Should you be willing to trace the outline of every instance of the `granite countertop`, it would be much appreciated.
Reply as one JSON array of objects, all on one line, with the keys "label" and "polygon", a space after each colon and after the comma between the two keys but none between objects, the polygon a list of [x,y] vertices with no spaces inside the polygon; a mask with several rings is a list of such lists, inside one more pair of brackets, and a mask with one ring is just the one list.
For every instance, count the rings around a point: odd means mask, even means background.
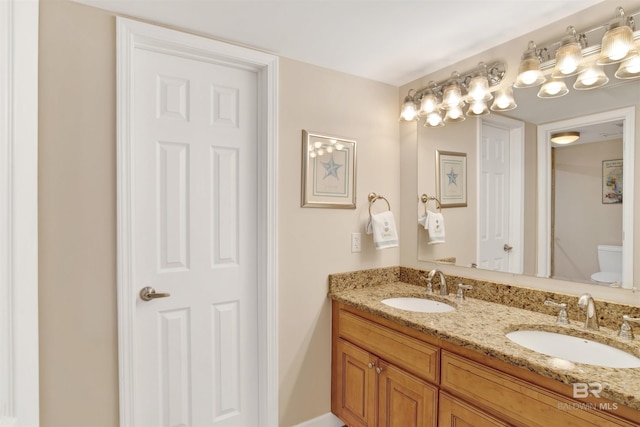
[{"label": "granite countertop", "polygon": [[599,382],[603,387],[600,397],[640,410],[640,368],[608,368],[571,362],[540,354],[514,343],[504,335],[508,332],[521,329],[532,329],[559,332],[582,337],[605,343],[632,353],[640,358],[640,337],[631,342],[620,340],[617,336],[617,331],[601,327],[599,331],[585,331],[583,323],[571,321],[570,325],[557,325],[553,316],[495,303],[469,298],[461,302],[455,299],[455,289],[450,289],[454,294],[441,297],[437,291],[428,298],[445,302],[456,307],[454,311],[443,313],[423,313],[407,311],[390,307],[379,301],[390,297],[425,296],[425,287],[400,282],[354,289],[334,290],[328,294],[332,299],[412,328],[454,344],[495,358],[538,374],[569,384],[577,382],[586,383]]}]

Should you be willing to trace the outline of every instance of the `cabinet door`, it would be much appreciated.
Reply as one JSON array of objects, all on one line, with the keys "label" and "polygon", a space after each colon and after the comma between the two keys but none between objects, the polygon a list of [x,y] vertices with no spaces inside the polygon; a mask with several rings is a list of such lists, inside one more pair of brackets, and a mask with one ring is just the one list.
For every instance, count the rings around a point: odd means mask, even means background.
[{"label": "cabinet door", "polygon": [[367,352],[345,341],[338,339],[334,370],[335,392],[332,411],[351,427],[375,427],[376,369],[376,359]]},{"label": "cabinet door", "polygon": [[456,398],[444,392],[440,392],[439,411],[439,427],[507,427],[507,424]]},{"label": "cabinet door", "polygon": [[378,383],[379,427],[437,427],[438,388],[413,376],[394,366],[379,360],[376,369],[379,373]]}]

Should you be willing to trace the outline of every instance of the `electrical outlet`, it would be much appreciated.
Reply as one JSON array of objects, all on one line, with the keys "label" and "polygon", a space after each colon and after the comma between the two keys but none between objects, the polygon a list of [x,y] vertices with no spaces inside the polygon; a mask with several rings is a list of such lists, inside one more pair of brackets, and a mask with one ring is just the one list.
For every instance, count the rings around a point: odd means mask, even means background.
[{"label": "electrical outlet", "polygon": [[361,233],[360,233],[355,232],[351,234],[351,252],[355,253],[356,252],[361,252]]}]

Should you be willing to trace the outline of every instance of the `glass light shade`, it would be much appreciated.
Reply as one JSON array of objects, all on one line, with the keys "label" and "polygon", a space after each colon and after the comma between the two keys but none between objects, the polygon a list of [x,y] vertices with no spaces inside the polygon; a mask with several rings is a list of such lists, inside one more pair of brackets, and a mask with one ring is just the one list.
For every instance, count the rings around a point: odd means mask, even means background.
[{"label": "glass light shade", "polygon": [[440,127],[444,126],[443,118],[438,110],[428,114],[426,118],[424,126],[427,127]]},{"label": "glass light shade", "polygon": [[414,121],[419,119],[417,109],[416,102],[410,92],[414,91],[413,88],[405,98],[402,105],[401,109],[400,120],[403,121]]},{"label": "glass light shade", "polygon": [[446,114],[444,120],[445,123],[454,123],[464,121],[465,117],[462,110],[462,103],[453,107],[451,107],[446,110]]},{"label": "glass light shade", "polygon": [[493,111],[508,111],[516,108],[517,106],[514,99],[512,87],[509,86],[504,88],[500,89],[495,93],[494,100],[490,108]]},{"label": "glass light shade", "polygon": [[597,88],[602,86],[606,84],[609,80],[601,66],[594,63],[589,66],[579,74],[573,86],[576,90],[587,90]]},{"label": "glass light shade", "polygon": [[624,16],[624,10],[619,7],[616,12],[621,16],[610,23],[609,27],[602,40],[600,54],[596,62],[600,65],[617,63],[639,55],[634,45],[633,38],[633,33]]},{"label": "glass light shade", "polygon": [[571,132],[563,132],[552,134],[550,139],[552,143],[561,144],[568,144],[572,143],[576,141],[580,138],[580,132],[569,131]]},{"label": "glass light shade", "polygon": [[556,63],[551,77],[565,77],[575,75],[580,71],[580,67],[582,60],[581,44],[576,40],[575,36],[571,35],[564,38],[560,47],[557,51],[555,57]]},{"label": "glass light shade", "polygon": [[438,102],[437,98],[433,92],[429,91],[422,97],[420,109],[418,113],[421,116],[426,116],[430,113],[434,112],[437,108]]},{"label": "glass light shade", "polygon": [[536,86],[543,83],[546,80],[540,68],[540,61],[536,53],[536,44],[530,41],[528,50],[523,54],[521,62],[519,66],[518,73],[514,87],[521,88]]},{"label": "glass light shade", "polygon": [[448,109],[453,108],[460,104],[462,95],[461,94],[461,89],[458,83],[454,81],[448,83],[445,87],[443,94],[443,103]]},{"label": "glass light shade", "polygon": [[636,56],[621,63],[619,67],[615,73],[615,77],[621,79],[630,79],[640,77],[640,56]]},{"label": "glass light shade", "polygon": [[472,101],[467,110],[466,115],[471,117],[482,116],[490,114],[489,109],[485,101],[482,100],[478,101]]},{"label": "glass light shade", "polygon": [[489,90],[489,85],[487,77],[484,75],[475,75],[471,80],[469,84],[468,93],[469,98],[473,101],[488,101],[492,99],[492,96]]},{"label": "glass light shade", "polygon": [[544,83],[537,94],[538,98],[555,98],[560,97],[566,95],[569,91],[563,79],[551,78]]}]

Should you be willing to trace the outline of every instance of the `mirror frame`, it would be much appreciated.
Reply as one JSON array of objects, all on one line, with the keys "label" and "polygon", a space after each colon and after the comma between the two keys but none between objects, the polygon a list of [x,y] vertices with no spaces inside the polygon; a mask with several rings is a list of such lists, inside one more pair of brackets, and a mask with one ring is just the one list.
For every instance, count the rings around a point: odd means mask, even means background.
[{"label": "mirror frame", "polygon": [[537,137],[538,146],[537,161],[538,166],[537,227],[538,232],[537,243],[537,277],[550,278],[551,254],[551,226],[552,222],[551,213],[551,145],[550,138],[552,133],[587,124],[595,124],[619,120],[623,120],[623,165],[624,187],[623,220],[623,271],[622,288],[633,289],[634,235],[634,171],[635,151],[634,146],[635,124],[635,106],[618,109],[545,124],[538,126]]}]

